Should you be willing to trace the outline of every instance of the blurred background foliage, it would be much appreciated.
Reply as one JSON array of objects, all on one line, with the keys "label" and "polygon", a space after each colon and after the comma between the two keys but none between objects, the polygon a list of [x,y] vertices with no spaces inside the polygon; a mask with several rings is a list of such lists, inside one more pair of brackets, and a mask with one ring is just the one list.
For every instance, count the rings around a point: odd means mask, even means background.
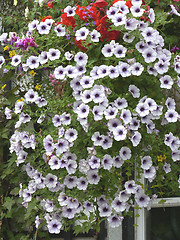
[{"label": "blurred background foliage", "polygon": [[[11,81],[14,73],[10,72],[4,75],[0,71],[0,213],[0,239],[9,240],[25,240],[36,239],[35,236],[36,235],[34,226],[35,210],[33,218],[28,218],[33,212],[28,211],[20,204],[21,200],[19,198],[19,187],[18,183],[21,182],[22,175],[16,166],[14,157],[9,158],[8,154],[9,154],[8,140],[11,135],[14,123],[14,120],[7,121],[3,113],[6,106],[13,106],[17,98],[14,94],[15,89],[11,89]],[[56,1],[53,8],[49,8],[46,3],[49,1],[44,1],[44,4],[40,7],[37,1],[33,0],[0,0],[0,19],[2,24],[0,24],[0,35],[4,32],[19,32],[27,30],[27,24],[35,18],[40,20],[45,16],[50,15],[54,18],[58,18],[60,10],[69,4],[74,4],[78,2],[79,5],[85,5],[92,2],[87,0],[77,1],[60,0]],[[157,24],[156,26],[165,40],[165,47],[170,50],[175,46],[180,48],[179,41],[180,43],[180,24],[179,17],[173,14],[169,14],[171,11],[170,4],[176,5],[178,10],[179,1],[163,0],[158,1],[154,0],[148,0],[145,2],[155,9]],[[38,231],[38,239],[50,239],[48,233]],[[0,46],[0,56],[3,52],[3,48]],[[32,205],[30,210],[35,209],[36,206]],[[25,16],[25,12],[29,11],[28,16]],[[113,1],[107,0],[108,4]]]}]

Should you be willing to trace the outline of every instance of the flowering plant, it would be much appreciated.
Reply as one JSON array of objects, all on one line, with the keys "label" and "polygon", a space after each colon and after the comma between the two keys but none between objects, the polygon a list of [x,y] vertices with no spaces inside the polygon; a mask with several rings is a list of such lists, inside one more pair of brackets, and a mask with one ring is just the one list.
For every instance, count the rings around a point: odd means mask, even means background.
[{"label": "flowering plant", "polygon": [[[155,21],[154,10],[146,5],[144,1],[138,0],[125,1],[115,0],[110,4],[103,0],[98,0],[86,6],[66,6],[57,17],[48,16],[29,22],[27,31],[20,35],[3,33],[0,37],[1,43],[5,45],[4,50],[10,57],[0,56],[0,66],[5,73],[14,70],[17,77],[14,83],[17,89],[17,100],[14,107],[5,107],[6,118],[15,120],[15,130],[10,139],[10,147],[11,159],[23,173],[27,174],[28,178],[21,178],[19,196],[23,199],[22,203],[34,217],[37,230],[42,225],[46,226],[49,232],[58,234],[62,228],[66,230],[72,225],[76,233],[94,228],[98,231],[101,220],[107,219],[111,227],[118,227],[131,207],[142,208],[149,208],[152,201],[158,196],[165,196],[167,190],[176,195],[180,181],[178,174],[180,155],[180,141],[177,135],[179,116],[176,107],[176,98],[175,94],[180,85],[180,58],[164,48],[164,39],[154,27]],[[58,1],[48,1],[48,7],[52,9],[59,5]],[[143,176],[146,181],[146,186],[140,181]]]}]

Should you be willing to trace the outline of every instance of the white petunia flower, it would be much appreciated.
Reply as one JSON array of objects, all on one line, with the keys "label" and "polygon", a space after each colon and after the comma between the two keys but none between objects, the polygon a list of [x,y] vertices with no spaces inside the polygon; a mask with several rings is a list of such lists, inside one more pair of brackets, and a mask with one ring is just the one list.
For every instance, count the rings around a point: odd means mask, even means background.
[{"label": "white petunia flower", "polygon": [[67,129],[64,136],[66,140],[69,140],[67,141],[72,142],[76,140],[78,135],[78,131],[77,133],[76,129],[70,128],[68,129]]},{"label": "white petunia flower", "polygon": [[178,16],[180,16],[180,12],[179,14],[178,12],[175,7],[175,6],[171,4],[170,6],[171,8],[171,12],[174,14]]},{"label": "white petunia flower", "polygon": [[179,116],[177,112],[173,109],[167,109],[169,110],[165,113],[165,117],[168,122],[177,122]]},{"label": "white petunia flower", "polygon": [[14,66],[18,66],[21,62],[21,56],[20,55],[16,55],[12,57],[11,65]]},{"label": "white petunia flower", "polygon": [[66,74],[69,78],[73,78],[77,77],[77,71],[76,67],[71,65],[68,65],[64,68],[66,72]]},{"label": "white petunia flower", "polygon": [[143,58],[144,56],[144,60],[146,63],[150,63],[155,61],[157,57],[157,55],[156,51],[155,51],[151,48],[150,47],[146,48],[142,53]]},{"label": "white petunia flower", "polygon": [[120,157],[125,161],[126,160],[131,158],[131,152],[130,148],[126,147],[122,147],[119,152]]},{"label": "white petunia flower", "polygon": [[27,102],[32,103],[36,101],[38,97],[38,93],[33,90],[34,89],[29,89],[27,93],[24,95],[26,103]]},{"label": "white petunia flower", "polygon": [[0,42],[3,42],[5,39],[6,41],[6,39],[8,35],[8,33],[4,33],[0,35]]},{"label": "white petunia flower", "polygon": [[132,65],[131,66],[131,73],[136,76],[140,76],[142,73],[144,69],[143,65],[137,62]]},{"label": "white petunia flower", "polygon": [[133,41],[135,38],[135,36],[129,33],[125,33],[123,37],[123,40],[128,43],[134,42]]},{"label": "white petunia flower", "polygon": [[108,220],[107,218],[110,227],[112,228],[116,228],[120,226],[121,225],[124,218],[125,217],[121,216],[114,215],[109,217],[108,216]]},{"label": "white petunia flower", "polygon": [[104,110],[104,114],[106,119],[109,120],[110,119],[114,119],[116,116],[118,112],[118,109],[114,107],[109,106],[108,108]]},{"label": "white petunia flower", "polygon": [[141,8],[140,7],[139,5],[135,5],[131,7],[130,10],[133,16],[136,17],[141,17],[143,14],[145,10]]},{"label": "white petunia flower", "polygon": [[125,127],[124,126],[120,126],[118,127],[113,131],[114,139],[117,141],[125,140],[126,139],[127,131]]},{"label": "white petunia flower", "polygon": [[122,62],[120,62],[118,66],[118,68],[119,72],[122,77],[129,77],[131,74],[131,69],[129,64]]},{"label": "white petunia flower", "polygon": [[74,57],[74,61],[79,65],[81,65],[85,66],[87,63],[88,59],[88,55],[87,54],[82,52],[78,52]]},{"label": "white petunia flower", "polygon": [[110,44],[105,44],[101,51],[102,53],[105,57],[109,57],[113,56],[114,51],[114,47]]},{"label": "white petunia flower", "polygon": [[90,34],[91,37],[91,41],[94,42],[99,42],[99,38],[101,35],[98,31],[94,29]]},{"label": "white petunia flower", "polygon": [[2,56],[0,56],[0,68],[1,68],[5,61],[4,57]]},{"label": "white petunia flower", "polygon": [[128,105],[128,104],[125,98],[121,98],[119,97],[114,101],[115,107],[117,107],[119,109],[123,109],[127,107]]},{"label": "white petunia flower", "polygon": [[77,13],[75,13],[76,7],[66,6],[68,7],[64,8],[64,13],[67,13],[67,17],[73,16]]},{"label": "white petunia flower", "polygon": [[88,116],[89,112],[89,106],[84,104],[85,103],[81,103],[79,107],[77,107],[77,111],[78,117],[82,118],[86,118]]},{"label": "white petunia flower", "polygon": [[47,53],[48,59],[52,61],[53,61],[60,58],[60,51],[57,49],[51,49],[53,48],[49,49],[49,51]]},{"label": "white petunia flower", "polygon": [[169,97],[168,97],[165,103],[165,105],[166,105],[168,109],[174,109],[175,111],[175,108],[176,104],[174,99]]},{"label": "white petunia flower", "polygon": [[41,52],[41,53],[38,57],[40,63],[43,64],[47,63],[48,61],[48,57],[47,52],[43,52],[45,51]]},{"label": "white petunia flower", "polygon": [[99,120],[103,119],[104,107],[100,106],[94,106],[92,111],[94,115],[94,119],[95,121],[99,121]]},{"label": "white petunia flower", "polygon": [[134,147],[136,147],[140,142],[142,137],[140,132],[136,131],[135,131],[133,135],[130,139]]},{"label": "white petunia flower", "polygon": [[56,79],[61,79],[61,80],[65,79],[66,71],[63,67],[64,66],[59,66],[54,69],[54,74]]},{"label": "white petunia flower", "polygon": [[153,22],[154,24],[155,18],[155,13],[153,8],[150,8],[148,18],[149,16],[149,18],[152,24]]},{"label": "white petunia flower", "polygon": [[85,40],[87,37],[89,33],[89,30],[85,27],[80,28],[79,30],[77,30],[75,34],[76,38],[77,41],[81,40]]},{"label": "white petunia flower", "polygon": [[134,98],[139,98],[140,96],[140,92],[139,88],[138,88],[134,85],[129,85],[129,89],[128,89],[130,93],[131,93]]},{"label": "white petunia flower", "polygon": [[138,113],[140,117],[143,117],[149,114],[149,107],[147,103],[139,102],[136,107],[136,112]]},{"label": "white petunia flower", "polygon": [[126,125],[127,124],[131,122],[132,120],[132,118],[131,113],[129,109],[123,109],[121,113],[120,117],[123,121]]},{"label": "white petunia flower", "polygon": [[148,27],[144,29],[141,33],[144,38],[146,42],[153,41],[151,42],[155,41],[158,34],[157,30],[155,30],[155,29],[151,27]]},{"label": "white petunia flower", "polygon": [[59,25],[55,26],[54,30],[59,38],[59,36],[65,36],[66,33],[65,28],[65,26],[64,28],[62,24],[57,24]]},{"label": "white petunia flower", "polygon": [[106,14],[107,12],[107,17],[110,19],[114,18],[117,14],[118,12],[118,8],[117,8],[113,6],[112,6],[107,10]]},{"label": "white petunia flower", "polygon": [[143,207],[147,207],[150,201],[150,198],[146,195],[143,193],[139,193],[135,195],[135,200],[138,205],[138,206],[142,208]]},{"label": "white petunia flower", "polygon": [[39,22],[41,23],[37,25],[37,29],[40,35],[41,34],[47,34],[45,35],[49,34],[51,28],[52,27],[47,24],[48,23],[43,22]]},{"label": "white petunia flower", "polygon": [[131,4],[137,6],[138,6],[142,5],[142,0],[131,0]]},{"label": "white petunia flower", "polygon": [[60,161],[56,156],[52,156],[48,162],[49,165],[52,170],[57,169],[61,168],[60,167]]},{"label": "white petunia flower", "polygon": [[160,61],[154,64],[154,67],[157,72],[162,75],[163,74],[167,72],[169,68],[169,66],[168,62],[165,62],[161,60]]},{"label": "white petunia flower", "polygon": [[127,6],[126,7],[126,2],[124,1],[120,1],[116,2],[112,5],[115,7],[119,9],[119,11],[126,15],[128,12],[129,14],[129,10]]},{"label": "white petunia flower", "polygon": [[26,63],[27,65],[30,69],[34,69],[39,67],[39,58],[36,56],[31,56],[27,59]]},{"label": "white petunia flower", "polygon": [[142,53],[146,50],[144,49],[147,49],[148,46],[147,43],[143,42],[145,41],[141,41],[137,43],[136,44],[135,46],[137,50],[141,53]]},{"label": "white petunia flower", "polygon": [[37,27],[39,23],[39,21],[38,20],[34,20],[28,24],[29,31],[32,31],[37,28]]},{"label": "white petunia flower", "polygon": [[128,49],[121,45],[116,45],[114,49],[114,54],[116,57],[117,58],[121,58],[125,57],[125,55],[127,50]]},{"label": "white petunia flower", "polygon": [[128,194],[135,194],[136,192],[136,187],[137,187],[134,180],[130,180],[130,181],[125,182],[125,189]]},{"label": "white petunia flower", "polygon": [[144,156],[141,160],[141,167],[144,169],[149,169],[152,165],[152,158],[149,156]]},{"label": "white petunia flower", "polygon": [[160,78],[161,85],[159,86],[162,88],[171,89],[173,84],[174,83],[172,78],[170,77],[172,76],[166,75]]},{"label": "white petunia flower", "polygon": [[133,18],[129,18],[127,19],[126,20],[125,25],[125,29],[132,31],[136,29],[137,29],[138,24],[138,20],[137,20]]},{"label": "white petunia flower", "polygon": [[125,24],[126,22],[126,16],[122,13],[117,13],[111,20],[115,26],[120,26]]},{"label": "white petunia flower", "polygon": [[91,95],[94,103],[99,103],[103,102],[106,97],[105,95],[104,88],[102,85],[94,85],[92,89]]}]

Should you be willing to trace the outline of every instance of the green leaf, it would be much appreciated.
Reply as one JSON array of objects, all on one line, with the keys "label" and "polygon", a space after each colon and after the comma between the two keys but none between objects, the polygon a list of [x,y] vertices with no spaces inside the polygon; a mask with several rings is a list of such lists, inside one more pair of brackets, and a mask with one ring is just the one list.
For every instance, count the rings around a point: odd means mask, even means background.
[{"label": "green leaf", "polygon": [[167,201],[163,199],[162,199],[157,203],[159,204],[163,204]]},{"label": "green leaf", "polygon": [[19,187],[15,187],[17,188],[13,188],[10,193],[12,195],[17,196],[19,193]]},{"label": "green leaf", "polygon": [[15,202],[15,200],[11,199],[13,198],[7,197],[6,196],[5,201],[3,205],[3,207],[7,208],[5,209],[8,209],[9,213],[11,211],[12,207]]}]

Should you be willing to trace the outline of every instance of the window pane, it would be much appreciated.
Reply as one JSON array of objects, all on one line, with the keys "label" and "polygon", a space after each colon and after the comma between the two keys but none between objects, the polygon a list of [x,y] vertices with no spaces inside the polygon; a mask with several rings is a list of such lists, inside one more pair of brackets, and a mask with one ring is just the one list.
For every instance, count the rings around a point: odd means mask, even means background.
[{"label": "window pane", "polygon": [[166,208],[154,208],[150,210],[148,219],[147,224],[148,233],[147,231],[148,238],[147,236],[148,240],[179,240],[180,232],[180,207],[170,207]]}]

